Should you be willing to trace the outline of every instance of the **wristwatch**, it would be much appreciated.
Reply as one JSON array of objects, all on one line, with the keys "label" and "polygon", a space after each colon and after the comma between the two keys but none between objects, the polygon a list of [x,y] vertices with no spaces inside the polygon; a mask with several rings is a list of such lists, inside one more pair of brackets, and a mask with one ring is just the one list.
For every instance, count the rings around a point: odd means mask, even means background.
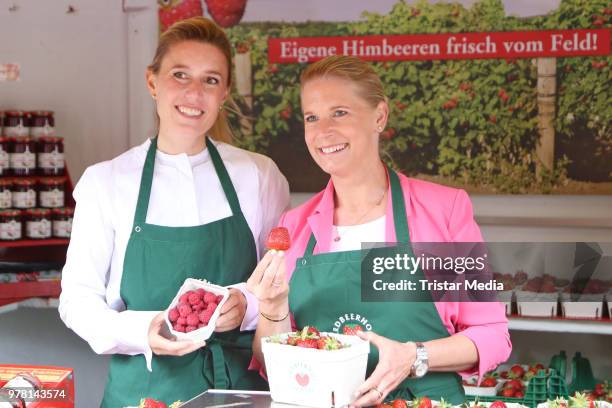
[{"label": "wristwatch", "polygon": [[416,342],[416,358],[412,366],[411,365],[410,377],[419,378],[423,377],[427,372],[429,367],[428,362],[428,356],[427,351],[424,346],[422,342]]}]

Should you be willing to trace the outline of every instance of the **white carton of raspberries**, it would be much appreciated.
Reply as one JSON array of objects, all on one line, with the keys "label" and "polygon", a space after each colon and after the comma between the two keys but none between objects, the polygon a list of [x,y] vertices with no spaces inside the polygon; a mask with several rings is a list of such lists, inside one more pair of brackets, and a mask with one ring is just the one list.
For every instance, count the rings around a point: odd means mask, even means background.
[{"label": "white carton of raspberries", "polygon": [[181,287],[165,313],[165,320],[171,334],[180,339],[188,339],[196,341],[205,341],[211,336],[215,328],[215,323],[220,314],[221,308],[229,296],[229,290],[224,287],[212,284],[204,280],[200,280],[187,278]]}]

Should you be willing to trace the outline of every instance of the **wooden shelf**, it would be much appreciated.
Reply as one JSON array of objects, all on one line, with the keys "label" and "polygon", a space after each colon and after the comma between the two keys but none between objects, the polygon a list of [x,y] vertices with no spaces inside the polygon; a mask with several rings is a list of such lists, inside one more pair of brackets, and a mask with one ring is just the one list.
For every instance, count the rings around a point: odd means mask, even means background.
[{"label": "wooden shelf", "polygon": [[526,317],[512,316],[508,318],[510,330],[550,332],[582,333],[595,334],[612,335],[612,320],[607,318],[599,319],[578,319],[556,318],[534,318]]}]

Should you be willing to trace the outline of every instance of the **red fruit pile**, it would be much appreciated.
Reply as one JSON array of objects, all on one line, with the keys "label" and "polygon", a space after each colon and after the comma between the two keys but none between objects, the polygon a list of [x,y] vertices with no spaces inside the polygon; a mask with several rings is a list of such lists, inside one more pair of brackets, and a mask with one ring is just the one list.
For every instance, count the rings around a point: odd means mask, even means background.
[{"label": "red fruit pile", "polygon": [[290,241],[288,229],[284,227],[276,227],[271,230],[267,239],[266,243],[266,247],[269,249],[280,250],[284,251],[290,249]]},{"label": "red fruit pile", "polygon": [[272,339],[272,342],[293,346],[305,348],[309,348],[323,350],[337,350],[349,346],[344,344],[334,337],[323,335],[314,327],[306,326],[303,329],[289,335],[286,340],[277,339],[279,340]]},{"label": "red fruit pile", "polygon": [[201,288],[196,290],[191,290],[186,292],[180,296],[177,306],[168,311],[168,317],[174,330],[179,332],[188,333],[203,327],[207,326],[218,305],[224,296],[212,293]]},{"label": "red fruit pile", "polygon": [[553,293],[557,291],[556,285],[562,282],[557,282],[553,276],[547,274],[543,274],[545,275],[535,277],[528,280],[526,284],[522,288],[523,291],[535,292],[544,293]]},{"label": "red fruit pile", "polygon": [[497,395],[502,396],[508,398],[524,398],[525,388],[521,380],[517,379],[509,379],[503,384],[503,388]]}]

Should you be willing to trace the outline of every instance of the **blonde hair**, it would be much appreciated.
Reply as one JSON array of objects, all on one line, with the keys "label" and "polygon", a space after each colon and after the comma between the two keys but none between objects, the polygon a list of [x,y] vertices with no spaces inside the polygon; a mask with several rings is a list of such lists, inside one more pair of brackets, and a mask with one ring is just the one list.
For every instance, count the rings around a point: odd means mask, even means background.
[{"label": "blonde hair", "polygon": [[359,95],[374,108],[381,102],[387,102],[382,83],[378,75],[368,63],[356,57],[350,56],[337,55],[327,57],[308,66],[302,73],[300,77],[301,89],[309,81],[315,79],[329,77],[333,77],[353,82],[357,87]]},{"label": "blonde hair", "polygon": [[[193,17],[175,23],[166,31],[160,36],[159,41],[153,61],[147,68],[156,75],[159,73],[163,59],[171,48],[174,45],[184,41],[196,41],[212,45],[216,47],[222,52],[226,59],[228,67],[227,84],[228,90],[231,90],[232,80],[232,52],[231,45],[226,35],[222,29],[211,20],[203,17]],[[231,143],[233,135],[225,114],[222,110],[218,114],[217,118],[209,131],[210,136],[214,139],[222,142]],[[234,109],[238,108],[229,94],[226,102]]]}]

